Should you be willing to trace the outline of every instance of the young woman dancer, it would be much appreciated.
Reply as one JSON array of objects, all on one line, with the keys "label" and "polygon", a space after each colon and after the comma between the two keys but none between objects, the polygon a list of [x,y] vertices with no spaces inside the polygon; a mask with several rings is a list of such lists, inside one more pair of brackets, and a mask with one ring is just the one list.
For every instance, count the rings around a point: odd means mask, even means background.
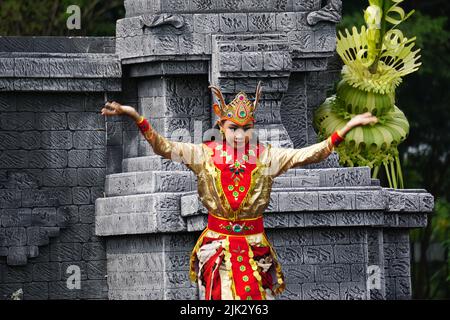
[{"label": "young woman dancer", "polygon": [[217,126],[221,131],[212,139],[199,144],[178,142],[164,137],[154,130],[147,120],[132,107],[122,105],[116,102],[108,102],[100,112],[104,115],[126,115],[134,119],[141,132],[152,147],[155,153],[165,158],[183,163],[197,175],[199,198],[208,211],[208,224],[198,240],[191,254],[190,267],[191,280],[198,283],[200,299],[272,299],[285,289],[284,277],[275,252],[265,233],[263,225],[263,213],[269,203],[273,179],[291,168],[321,161],[328,157],[337,145],[344,140],[346,133],[356,126],[375,123],[379,120],[369,113],[356,115],[342,128],[323,141],[299,149],[273,147],[269,144],[261,144],[254,133],[254,114],[261,96],[261,87],[258,83],[254,101],[250,101],[244,92],[239,92],[231,102],[226,104],[220,88],[210,86],[218,101],[213,107],[214,111],[218,116]]}]

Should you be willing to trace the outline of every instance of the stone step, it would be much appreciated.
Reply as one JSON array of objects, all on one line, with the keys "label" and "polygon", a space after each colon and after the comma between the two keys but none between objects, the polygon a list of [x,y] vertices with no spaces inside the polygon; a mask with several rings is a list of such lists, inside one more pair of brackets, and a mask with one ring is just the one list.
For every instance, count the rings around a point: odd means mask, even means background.
[{"label": "stone step", "polygon": [[354,167],[352,168],[332,168],[310,169],[291,169],[274,180],[273,188],[287,188],[310,187],[336,187],[359,186],[371,186],[370,168],[366,167]]},{"label": "stone step", "polygon": [[95,202],[95,210],[96,214],[95,227],[96,225],[95,233],[99,236],[116,235],[135,234],[186,231],[186,223],[180,214],[181,210],[181,197],[186,193],[155,193],[149,194],[129,195],[113,197],[97,198]]},{"label": "stone step", "polygon": [[[358,206],[361,207],[361,196],[365,196],[364,202],[369,198],[376,197],[372,203],[366,203],[365,208],[376,209],[384,209],[381,192],[381,188],[368,187],[364,187],[363,191],[359,191],[355,188],[323,188],[288,188],[272,189],[269,205],[265,212],[315,211],[336,210],[356,210],[356,195],[358,192]],[[181,197],[181,215],[187,217],[207,212],[196,193],[188,193]],[[333,198],[331,202],[329,197]]]},{"label": "stone step", "polygon": [[[197,190],[196,176],[190,171],[179,170],[167,171],[151,170],[153,171],[134,171],[107,175],[105,182],[105,192],[107,197],[114,196],[140,194],[147,194],[161,192],[184,192]],[[273,189],[300,188],[323,187],[369,186],[372,184],[369,168],[363,167],[358,168],[306,169],[294,169],[290,170],[285,174],[274,179]]]},{"label": "stone step", "polygon": [[[432,195],[421,189],[402,190],[363,186],[363,187],[296,188],[277,190],[272,191],[269,205],[265,212],[281,214],[296,213],[309,213],[322,218],[339,214],[353,213],[355,219],[362,214],[377,220],[369,223],[373,225],[387,223],[392,223],[387,220],[383,222],[374,218],[379,213],[389,214],[387,218],[391,218],[408,226],[419,226],[426,225],[426,213],[432,211],[434,202]],[[155,233],[166,233],[190,230],[184,218],[192,219],[203,216],[208,212],[201,203],[195,191],[189,192],[142,194],[100,198],[96,199],[96,236]]]},{"label": "stone step", "polygon": [[[319,168],[315,169],[293,168],[284,173],[280,178],[295,177],[301,177],[300,180],[297,178],[290,181],[276,178],[278,184],[273,187],[291,187],[314,186],[369,186],[376,182],[371,182],[370,167],[351,167],[349,168]],[[122,167],[124,172],[160,171],[190,171],[184,164],[173,161],[157,156],[147,156],[124,159]]]},{"label": "stone step", "polygon": [[[337,211],[376,211],[381,210],[385,211],[420,212],[431,212],[434,198],[424,190],[420,189],[408,191],[390,189],[374,186],[371,187],[365,186],[362,187],[329,187],[307,188],[273,189],[269,205],[265,212]],[[181,198],[181,215],[185,217],[207,213],[197,194],[192,192],[184,194]]]},{"label": "stone step", "polygon": [[184,164],[167,159],[165,159],[158,155],[153,155],[151,156],[146,156],[130,158],[127,158],[122,161],[122,166],[123,172],[137,172],[154,170],[165,171],[190,171]]},{"label": "stone step", "polygon": [[185,192],[197,189],[196,178],[192,172],[188,171],[144,171],[140,172],[127,172],[107,175],[105,181],[105,193],[107,197],[143,194],[148,194],[162,192]]}]

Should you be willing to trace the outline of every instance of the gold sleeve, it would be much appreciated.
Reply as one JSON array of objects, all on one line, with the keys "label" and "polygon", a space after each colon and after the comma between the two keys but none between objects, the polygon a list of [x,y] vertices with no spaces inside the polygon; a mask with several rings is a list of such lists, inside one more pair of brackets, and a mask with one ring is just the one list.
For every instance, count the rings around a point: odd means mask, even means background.
[{"label": "gold sleeve", "polygon": [[273,177],[279,176],[291,168],[319,162],[327,158],[334,150],[334,145],[332,144],[331,136],[322,141],[306,147],[297,149],[291,148],[279,148],[271,147],[271,157],[270,172]]},{"label": "gold sleeve", "polygon": [[150,125],[150,129],[144,132],[144,137],[150,144],[154,152],[164,158],[184,164],[196,174],[200,172],[203,164],[203,149],[201,144],[188,143],[175,141],[168,139],[161,135]]}]

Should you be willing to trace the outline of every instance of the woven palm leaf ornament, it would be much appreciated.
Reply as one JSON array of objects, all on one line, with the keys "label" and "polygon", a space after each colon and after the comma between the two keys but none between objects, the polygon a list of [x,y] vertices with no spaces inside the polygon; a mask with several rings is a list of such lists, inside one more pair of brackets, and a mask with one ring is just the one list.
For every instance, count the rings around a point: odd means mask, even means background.
[{"label": "woven palm leaf ornament", "polygon": [[370,5],[364,12],[364,18],[367,26],[362,26],[359,31],[355,26],[350,33],[346,28],[345,34],[339,33],[337,41],[337,52],[344,63],[341,73],[342,78],[337,86],[336,94],[326,99],[315,113],[314,124],[319,133],[319,137],[323,139],[344,126],[354,115],[369,112],[376,116],[379,120],[375,124],[355,127],[346,134],[345,141],[336,149],[340,158],[340,164],[344,166],[369,166],[372,170],[372,177],[377,178],[380,168],[384,168],[390,188],[404,188],[401,166],[397,147],[409,135],[409,124],[404,114],[395,104],[395,91],[402,81],[402,77],[418,70],[421,63],[418,62],[420,49],[413,50],[415,38],[408,39],[396,27],[413,14],[414,10],[406,14],[399,5],[404,0],[369,0]]}]

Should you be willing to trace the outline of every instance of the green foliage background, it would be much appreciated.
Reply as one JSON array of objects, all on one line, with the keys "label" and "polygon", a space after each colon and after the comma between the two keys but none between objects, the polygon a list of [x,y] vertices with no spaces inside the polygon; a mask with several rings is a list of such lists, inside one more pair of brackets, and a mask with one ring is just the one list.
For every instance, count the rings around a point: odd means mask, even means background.
[{"label": "green foliage background", "polygon": [[[418,72],[407,76],[397,90],[396,102],[399,107],[405,114],[410,123],[410,135],[399,147],[406,189],[425,189],[435,197],[435,210],[429,218],[428,228],[411,231],[411,244],[415,243],[417,250],[412,250],[412,281],[414,298],[427,299],[437,299],[450,298],[450,256],[449,252],[450,242],[450,133],[450,86],[450,31],[448,18],[450,14],[450,0],[439,0],[419,1],[407,0],[401,5],[407,12],[412,9],[417,10],[408,20],[399,26],[407,37],[417,36],[416,46],[420,48],[422,65]],[[367,7],[367,1],[355,0],[344,0],[342,21],[337,29],[351,28],[353,25],[360,26],[364,24],[362,11]],[[444,249],[443,256],[444,261],[435,261],[430,245],[438,243]],[[387,185],[381,176],[382,185]]]},{"label": "green foliage background", "polygon": [[[106,36],[115,36],[115,21],[124,17],[125,11],[122,0],[16,0],[0,0],[0,36]],[[66,26],[67,18],[71,15],[66,13],[67,9],[71,5],[78,5],[81,10],[81,30],[68,30]]]},{"label": "green foliage background", "polygon": [[[402,5],[406,12],[414,8],[417,12],[400,26],[406,36],[417,36],[416,45],[422,49],[422,65],[419,71],[406,77],[397,91],[397,104],[407,116],[411,126],[409,138],[398,148],[401,154],[406,188],[424,188],[435,196],[435,210],[426,229],[415,230],[411,234],[411,241],[420,245],[420,250],[413,250],[413,288],[414,298],[450,298],[450,257],[449,253],[450,241],[450,171],[450,134],[450,86],[450,34],[448,17],[450,16],[450,0],[406,0]],[[0,36],[115,36],[115,21],[125,16],[123,0],[19,0],[0,0]],[[343,0],[343,19],[338,28],[360,26],[364,23],[362,10],[366,8],[368,2],[364,0]],[[67,16],[66,8],[75,4],[81,7],[81,30],[67,30],[66,25]],[[444,261],[431,261],[428,248],[434,243],[439,243],[444,249]],[[386,185],[381,175],[382,185]]]}]

